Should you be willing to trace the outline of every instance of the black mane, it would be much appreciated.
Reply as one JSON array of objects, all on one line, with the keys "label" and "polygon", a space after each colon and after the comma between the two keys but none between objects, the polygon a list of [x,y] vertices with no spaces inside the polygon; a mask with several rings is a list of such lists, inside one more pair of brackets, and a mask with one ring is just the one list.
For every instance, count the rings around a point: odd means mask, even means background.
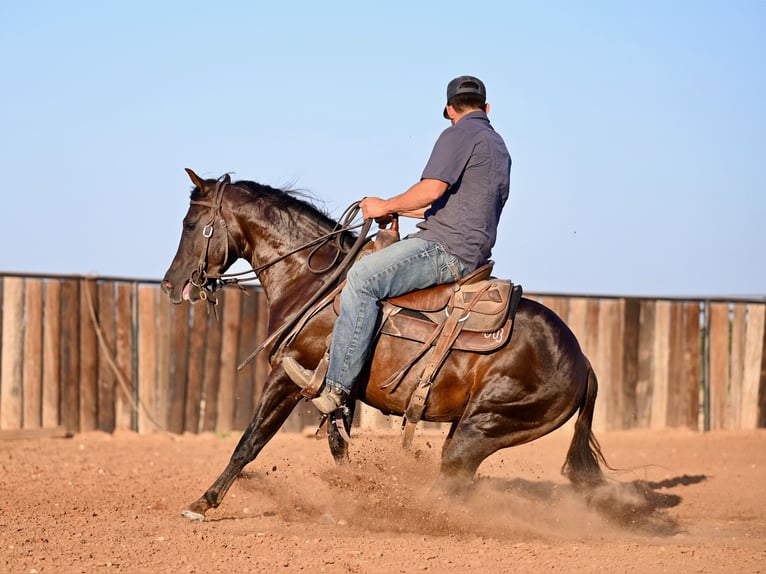
[{"label": "black mane", "polygon": [[320,224],[332,228],[337,225],[337,221],[331,217],[326,211],[320,208],[314,203],[317,199],[311,194],[303,190],[277,188],[247,180],[241,180],[232,183],[237,186],[248,190],[256,198],[266,197],[276,209],[292,209],[318,220]]},{"label": "black mane", "polygon": [[[280,217],[287,217],[287,222],[293,218],[289,215],[300,214],[315,222],[318,228],[324,229],[328,232],[338,227],[338,221],[332,218],[327,212],[316,205],[317,198],[307,191],[285,188],[278,188],[248,180],[239,180],[230,183],[238,188],[247,191],[252,197],[253,201],[262,202],[266,204],[263,211],[275,218]],[[191,191],[191,200],[200,200],[200,189],[195,186]],[[348,231],[343,234],[345,243],[354,239],[356,234]],[[216,181],[220,181],[229,176],[224,175]]]},{"label": "black mane", "polygon": [[[310,193],[305,191],[287,188],[276,188],[248,180],[237,180],[231,184],[250,192],[254,199],[266,199],[273,208],[280,209],[287,209],[294,210],[319,220],[319,223],[330,228],[336,227],[337,223],[325,210],[320,208],[314,203],[318,199]],[[190,200],[200,200],[200,189],[195,185],[190,192]],[[218,180],[224,179],[225,175]]]}]

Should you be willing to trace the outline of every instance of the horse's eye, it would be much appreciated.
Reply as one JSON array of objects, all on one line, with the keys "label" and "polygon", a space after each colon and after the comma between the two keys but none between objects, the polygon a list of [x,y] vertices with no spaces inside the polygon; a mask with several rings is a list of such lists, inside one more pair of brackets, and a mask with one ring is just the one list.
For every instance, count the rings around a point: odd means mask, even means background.
[{"label": "horse's eye", "polygon": [[194,222],[184,222],[183,225],[183,230],[186,231],[190,231],[194,230],[195,226],[196,226]]}]

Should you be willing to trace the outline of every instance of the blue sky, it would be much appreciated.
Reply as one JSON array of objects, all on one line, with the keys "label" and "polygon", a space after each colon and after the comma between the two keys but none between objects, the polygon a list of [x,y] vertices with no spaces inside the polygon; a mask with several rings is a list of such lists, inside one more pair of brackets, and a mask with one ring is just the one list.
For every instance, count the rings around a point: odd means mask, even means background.
[{"label": "blue sky", "polygon": [[0,271],[89,274],[160,279],[175,253],[190,186],[184,167],[213,178],[230,171],[235,178],[310,190],[335,217],[361,196],[392,196],[417,181],[437,136],[448,124],[441,116],[446,85],[453,76],[472,73],[486,81],[493,125],[504,137],[513,157],[512,187],[495,250],[495,274],[523,284],[526,291],[626,295],[766,296],[766,1],[740,0],[493,2],[292,2],[135,2],[2,0],[0,4],[0,168],[3,180],[3,235]]}]

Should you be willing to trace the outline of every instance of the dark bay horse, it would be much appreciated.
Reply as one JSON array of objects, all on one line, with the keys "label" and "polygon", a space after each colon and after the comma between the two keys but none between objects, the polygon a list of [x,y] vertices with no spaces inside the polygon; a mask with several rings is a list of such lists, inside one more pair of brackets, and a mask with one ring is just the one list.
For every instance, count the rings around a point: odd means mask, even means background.
[{"label": "dark bay horse", "polygon": [[[572,440],[562,470],[576,487],[585,488],[604,483],[601,465],[605,463],[591,428],[597,389],[597,378],[572,332],[553,311],[531,300],[521,299],[516,315],[511,342],[491,353],[452,351],[434,381],[422,420],[452,423],[443,448],[438,483],[453,491],[470,482],[481,462],[497,450],[532,441],[554,430],[578,412]],[[317,237],[332,235],[339,225],[296,194],[247,181],[230,182],[228,175],[216,180],[203,179],[187,169],[194,186],[177,253],[161,285],[174,304],[208,298],[210,288],[237,259],[244,258],[255,271],[268,299],[270,315],[269,332],[274,332],[328,281],[338,266],[338,250],[351,250],[363,237],[345,230],[335,244],[314,244]],[[301,390],[289,378],[273,354],[270,372],[252,418],[223,472],[205,493],[184,510],[184,517],[202,521],[208,509],[218,507],[238,475],[258,454],[279,429],[301,398]],[[393,391],[380,386],[402,364],[403,358],[415,355],[421,344],[382,334],[374,346],[365,379],[356,382],[357,399],[388,414],[403,415],[417,384],[417,376],[409,373]],[[305,367],[314,368],[322,357],[336,316],[330,304],[308,321],[286,351]],[[330,425],[330,448],[336,460],[343,460],[345,444]]]}]

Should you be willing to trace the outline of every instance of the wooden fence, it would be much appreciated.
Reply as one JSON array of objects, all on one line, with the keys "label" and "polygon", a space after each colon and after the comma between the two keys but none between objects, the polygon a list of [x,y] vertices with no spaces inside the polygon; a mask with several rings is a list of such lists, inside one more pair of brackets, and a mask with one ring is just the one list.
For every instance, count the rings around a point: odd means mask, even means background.
[{"label": "wooden fence", "polygon": [[[267,302],[261,289],[227,289],[221,295],[216,318],[207,304],[172,306],[156,282],[107,278],[32,276],[0,275],[0,431],[33,431],[39,429],[64,429],[68,432],[125,429],[141,432],[163,429],[173,433],[240,430],[246,427],[269,369],[264,355],[239,372],[236,365],[266,337]],[[599,375],[600,391],[594,427],[601,429],[688,427],[692,429],[749,429],[766,426],[766,360],[764,327],[765,301],[718,301],[593,297],[571,297],[527,294],[555,310],[572,328]],[[284,427],[295,432],[319,420],[311,404],[302,401]],[[364,406],[357,421],[364,426],[397,424]]]}]

